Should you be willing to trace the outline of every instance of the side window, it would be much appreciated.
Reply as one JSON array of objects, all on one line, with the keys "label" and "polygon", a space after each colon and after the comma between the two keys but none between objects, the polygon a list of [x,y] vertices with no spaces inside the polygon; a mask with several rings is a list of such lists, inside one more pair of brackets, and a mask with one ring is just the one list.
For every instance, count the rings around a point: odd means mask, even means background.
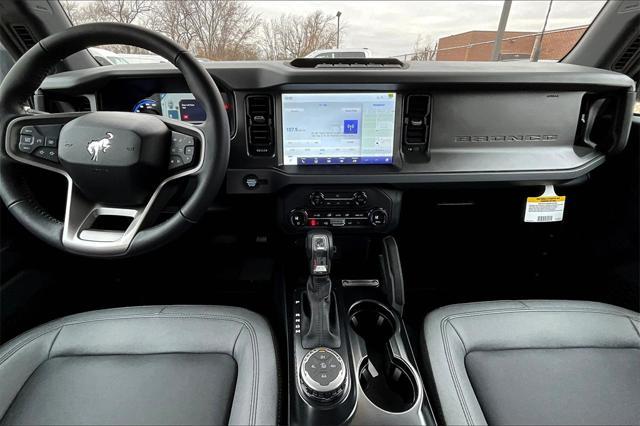
[{"label": "side window", "polygon": [[0,84],[12,66],[13,66],[14,62],[13,58],[9,54],[5,49],[1,43],[0,46]]},{"label": "side window", "polygon": [[[640,115],[640,88],[637,87],[638,92],[637,93],[636,104],[635,102],[634,113],[636,115]],[[638,82],[637,85],[640,85],[640,82]]]}]

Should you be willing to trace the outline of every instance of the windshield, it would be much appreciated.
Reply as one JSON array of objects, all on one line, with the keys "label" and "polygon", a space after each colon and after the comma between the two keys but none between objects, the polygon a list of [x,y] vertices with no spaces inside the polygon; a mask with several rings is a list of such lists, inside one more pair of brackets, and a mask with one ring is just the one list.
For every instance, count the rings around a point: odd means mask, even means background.
[{"label": "windshield", "polygon": [[[407,61],[558,61],[568,53],[582,36],[604,4],[604,1],[471,1],[463,2],[437,1],[379,2],[349,1],[269,1],[187,0],[165,1],[137,0],[101,0],[97,1],[61,1],[73,24],[106,21],[138,24],[162,33],[181,44],[202,61],[245,60],[287,60],[300,57],[341,58],[392,57]],[[101,46],[91,52],[100,64],[167,62],[136,47],[117,46]]]}]

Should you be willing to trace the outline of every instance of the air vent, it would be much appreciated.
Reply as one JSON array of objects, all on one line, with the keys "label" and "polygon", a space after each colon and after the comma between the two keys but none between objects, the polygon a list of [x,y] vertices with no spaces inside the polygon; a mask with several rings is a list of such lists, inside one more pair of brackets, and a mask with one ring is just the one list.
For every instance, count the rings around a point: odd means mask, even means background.
[{"label": "air vent", "polygon": [[617,59],[612,67],[613,71],[624,73],[628,72],[633,65],[638,59],[640,56],[640,32],[626,47]]},{"label": "air vent", "polygon": [[430,124],[431,108],[430,96],[423,94],[411,94],[406,97],[403,121],[403,149],[405,153],[418,152],[426,152],[428,140]]},{"label": "air vent", "polygon": [[24,48],[29,49],[35,45],[36,41],[32,34],[28,28],[22,25],[13,25],[12,28],[14,34],[20,41]]},{"label": "air vent", "polygon": [[247,123],[248,129],[248,150],[250,155],[259,156],[272,156],[274,152],[273,108],[271,95],[253,95],[246,98]]},{"label": "air vent", "polygon": [[625,116],[624,98],[614,94],[588,94],[583,97],[580,115],[580,119],[576,135],[576,143],[581,146],[586,146],[609,154],[619,152],[624,146],[626,142],[626,132],[620,130],[623,126],[622,120]]},{"label": "air vent", "polygon": [[385,69],[389,68],[393,69],[404,68],[404,63],[396,58],[299,58],[291,61],[291,66],[298,68],[318,68],[341,69],[347,68],[354,69]]}]

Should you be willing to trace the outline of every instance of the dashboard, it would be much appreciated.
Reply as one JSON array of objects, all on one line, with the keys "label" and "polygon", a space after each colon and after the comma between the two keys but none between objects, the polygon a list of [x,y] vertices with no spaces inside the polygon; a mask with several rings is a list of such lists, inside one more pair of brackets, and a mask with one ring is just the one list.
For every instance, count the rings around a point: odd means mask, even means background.
[{"label": "dashboard", "polygon": [[[276,194],[299,185],[387,185],[392,187],[478,184],[535,185],[566,182],[584,177],[625,146],[636,92],[634,82],[624,75],[602,70],[565,64],[531,63],[476,63],[418,62],[389,66],[388,61],[351,67],[336,60],[328,65],[320,59],[297,65],[285,62],[219,62],[206,65],[223,96],[231,130],[231,146],[226,188],[228,194]],[[55,99],[60,96],[84,98],[96,110],[134,111],[161,115],[173,119],[196,123],[206,118],[177,70],[164,63],[99,67],[48,76],[41,88],[44,99]]]}]

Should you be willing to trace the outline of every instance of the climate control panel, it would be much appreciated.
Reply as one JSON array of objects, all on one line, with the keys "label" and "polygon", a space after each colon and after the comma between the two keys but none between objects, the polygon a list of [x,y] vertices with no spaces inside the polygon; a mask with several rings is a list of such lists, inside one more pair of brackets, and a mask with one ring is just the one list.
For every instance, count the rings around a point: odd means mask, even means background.
[{"label": "climate control panel", "polygon": [[316,228],[324,228],[358,230],[382,231],[386,232],[394,227],[399,214],[401,195],[400,191],[377,188],[316,188],[298,187],[284,194],[280,201],[280,213],[284,227],[290,231],[304,231]]}]

